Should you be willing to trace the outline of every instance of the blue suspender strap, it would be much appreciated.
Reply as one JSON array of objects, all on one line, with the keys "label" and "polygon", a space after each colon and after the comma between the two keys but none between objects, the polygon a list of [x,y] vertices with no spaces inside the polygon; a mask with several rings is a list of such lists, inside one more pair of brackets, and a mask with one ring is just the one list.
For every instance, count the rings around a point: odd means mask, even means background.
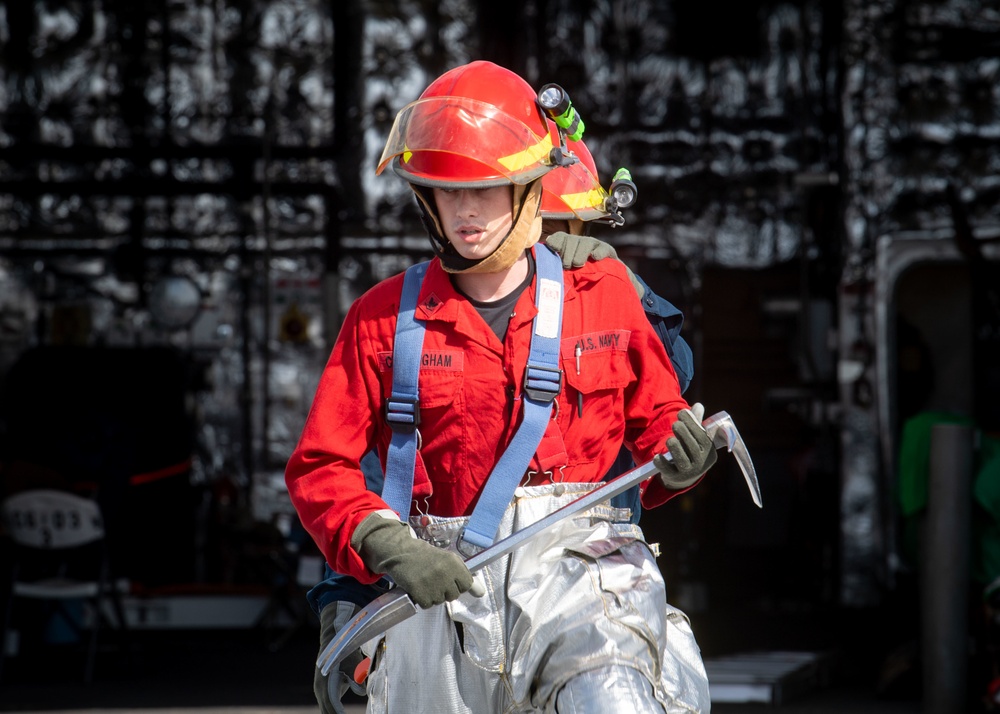
[{"label": "blue suspender strap", "polygon": [[419,410],[418,384],[420,359],[425,331],[424,323],[416,320],[414,316],[421,285],[429,263],[424,262],[412,266],[405,272],[396,327],[393,351],[393,380],[392,393],[386,404],[385,418],[393,432],[388,449],[385,479],[382,496],[387,505],[404,519],[409,516],[418,441]]},{"label": "blue suspender strap", "polygon": [[484,548],[492,544],[501,519],[539,444],[550,419],[552,403],[562,388],[562,376],[559,366],[559,357],[563,302],[563,277],[561,260],[545,246],[538,244],[535,249],[536,267],[536,305],[538,312],[535,318],[522,391],[523,415],[522,422],[511,442],[493,469],[462,536],[465,541]]}]

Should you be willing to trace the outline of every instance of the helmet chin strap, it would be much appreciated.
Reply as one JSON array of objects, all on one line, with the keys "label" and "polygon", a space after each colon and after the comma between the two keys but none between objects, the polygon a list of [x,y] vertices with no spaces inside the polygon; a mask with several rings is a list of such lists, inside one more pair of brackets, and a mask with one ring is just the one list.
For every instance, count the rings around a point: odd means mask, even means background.
[{"label": "helmet chin strap", "polygon": [[537,180],[526,186],[514,185],[513,196],[513,209],[515,218],[511,229],[494,251],[488,256],[473,260],[462,257],[446,238],[440,224],[431,189],[411,184],[418,201],[424,223],[430,236],[433,250],[440,259],[445,271],[452,274],[467,273],[485,273],[500,272],[511,267],[526,249],[534,245],[541,238],[542,222],[539,210],[542,192],[541,181]]}]

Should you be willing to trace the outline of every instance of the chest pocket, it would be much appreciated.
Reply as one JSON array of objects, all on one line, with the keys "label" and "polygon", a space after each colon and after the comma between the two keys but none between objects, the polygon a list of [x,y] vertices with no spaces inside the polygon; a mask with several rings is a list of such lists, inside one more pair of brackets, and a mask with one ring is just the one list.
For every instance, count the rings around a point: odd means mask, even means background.
[{"label": "chest pocket", "polygon": [[[460,351],[427,351],[422,353],[419,378],[420,420],[419,429],[423,438],[421,453],[426,463],[435,465],[433,469],[428,469],[428,475],[433,483],[449,483],[463,478],[467,468],[467,409],[464,394],[464,354]],[[391,353],[379,356],[383,406],[392,392],[393,375]]]},{"label": "chest pocket", "polygon": [[[419,397],[422,408],[435,408],[454,403],[459,398],[463,386],[464,362],[464,354],[460,351],[425,351],[421,356],[421,364],[419,372]],[[383,404],[392,392],[393,374],[391,353],[379,353],[379,365],[383,394]]]},{"label": "chest pocket", "polygon": [[563,338],[559,357],[564,376],[564,388],[559,397],[560,407],[558,420],[570,453],[574,455],[574,461],[589,462],[599,457],[608,438],[620,438],[624,425],[624,389],[636,379],[627,355],[629,331],[617,331]]},{"label": "chest pocket", "polygon": [[622,390],[635,378],[625,352],[610,352],[597,354],[584,354],[579,357],[579,372],[576,358],[561,358],[565,382],[575,391],[588,395],[607,390]]},{"label": "chest pocket", "polygon": [[575,390],[586,395],[605,390],[622,389],[635,377],[627,358],[627,353],[630,331],[624,330],[612,330],[565,338],[561,341],[560,356],[565,381]]}]

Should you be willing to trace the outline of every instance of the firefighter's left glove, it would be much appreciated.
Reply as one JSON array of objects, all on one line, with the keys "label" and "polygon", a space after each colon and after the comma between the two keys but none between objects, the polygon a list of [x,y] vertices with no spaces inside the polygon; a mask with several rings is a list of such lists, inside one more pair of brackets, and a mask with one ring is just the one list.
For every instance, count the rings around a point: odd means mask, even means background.
[{"label": "firefighter's left glove", "polygon": [[[364,695],[365,691],[364,685],[356,683],[352,674],[364,656],[360,649],[349,655],[342,661],[337,669],[330,671],[329,676],[324,676],[317,665],[314,672],[314,694],[322,714],[346,714],[341,700],[349,688],[359,695]],[[324,652],[337,633],[353,618],[359,608],[352,603],[345,601],[336,601],[328,604],[320,611],[320,653]]]},{"label": "firefighter's left glove", "polygon": [[617,253],[611,245],[598,239],[588,236],[580,236],[562,232],[552,234],[546,238],[545,243],[560,256],[564,269],[579,268],[586,264],[588,260],[600,260],[606,258],[617,258]]},{"label": "firefighter's left glove", "polygon": [[[590,259],[596,261],[608,258],[618,259],[617,253],[614,247],[604,241],[588,236],[582,236],[561,232],[557,232],[547,237],[544,242],[560,256],[564,270],[582,267]],[[641,300],[644,296],[645,289],[629,267],[625,265],[629,279]]]},{"label": "firefighter's left glove", "polygon": [[717,460],[716,450],[711,439],[701,423],[704,415],[704,407],[699,402],[690,409],[682,410],[672,428],[673,434],[666,442],[669,456],[663,454],[654,456],[654,465],[664,486],[671,490],[683,489],[695,483]]},{"label": "firefighter's left glove", "polygon": [[407,524],[376,512],[365,518],[352,535],[351,544],[367,567],[375,573],[386,574],[420,607],[425,608],[455,599],[472,588],[474,579],[464,562],[457,554],[436,547],[425,541],[415,537]]}]

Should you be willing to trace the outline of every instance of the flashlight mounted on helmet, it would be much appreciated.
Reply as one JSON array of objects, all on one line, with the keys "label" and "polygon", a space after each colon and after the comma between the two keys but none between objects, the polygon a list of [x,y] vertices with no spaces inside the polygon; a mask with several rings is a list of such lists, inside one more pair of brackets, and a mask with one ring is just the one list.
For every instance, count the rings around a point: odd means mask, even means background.
[{"label": "flashlight mounted on helmet", "polygon": [[570,140],[577,141],[581,139],[585,129],[584,123],[574,108],[567,92],[557,84],[552,83],[544,85],[538,93],[538,104],[560,128]]},{"label": "flashlight mounted on helmet", "polygon": [[560,146],[553,149],[551,153],[552,163],[557,166],[566,166],[579,160],[568,150],[566,140],[580,141],[585,129],[584,123],[574,108],[567,92],[557,84],[552,83],[544,85],[537,95],[537,103],[548,116],[557,125],[560,142]]},{"label": "flashlight mounted on helmet", "polygon": [[[553,196],[554,205],[549,211],[550,217],[562,217],[563,209],[586,221],[591,220],[609,224],[615,227],[624,225],[625,219],[620,210],[635,204],[638,191],[627,168],[619,168],[615,175],[609,191],[605,192],[597,180],[596,166],[590,153],[583,144],[582,139],[585,128],[583,120],[573,106],[567,92],[557,84],[551,83],[543,86],[537,94],[536,103],[556,126],[560,145],[550,151],[550,164],[557,167],[567,167],[581,160],[567,144],[572,141],[574,149],[582,149],[584,170],[591,181],[581,180],[582,174],[557,170],[546,175],[546,181],[553,185],[547,189]],[[543,216],[547,210],[543,202]],[[583,217],[588,213],[593,217]]]},{"label": "flashlight mounted on helmet", "polygon": [[637,189],[628,170],[622,166],[615,174],[605,201],[606,216],[601,220],[610,224],[615,227],[624,225],[625,220],[621,213],[621,209],[627,208],[633,205],[637,198]]},{"label": "flashlight mounted on helmet", "polygon": [[614,209],[619,209],[631,207],[635,202],[637,198],[637,188],[632,179],[630,172],[622,166],[615,174],[610,187],[610,200],[614,200]]}]

